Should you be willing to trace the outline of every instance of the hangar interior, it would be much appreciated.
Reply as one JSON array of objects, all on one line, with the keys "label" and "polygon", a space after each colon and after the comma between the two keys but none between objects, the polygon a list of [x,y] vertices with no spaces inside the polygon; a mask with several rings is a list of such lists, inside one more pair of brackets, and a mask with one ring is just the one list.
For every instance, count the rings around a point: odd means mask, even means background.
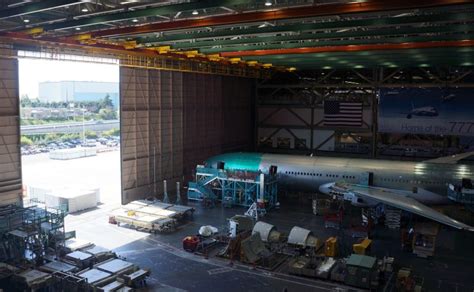
[{"label": "hangar interior", "polygon": [[[297,0],[151,1],[96,0],[92,1],[18,1],[0,0],[0,201],[4,238],[11,243],[15,235],[9,228],[14,213],[24,220],[32,209],[24,205],[20,143],[18,57],[42,59],[105,62],[118,59],[120,66],[120,131],[121,199],[123,205],[147,199],[176,202],[180,193],[188,207],[172,211],[182,215],[192,208],[193,219],[170,235],[153,234],[122,247],[129,252],[134,268],[117,276],[102,266],[99,260],[85,264],[74,272],[57,271],[51,275],[32,266],[10,264],[0,284],[17,289],[50,289],[64,291],[65,287],[95,291],[116,283],[116,292],[128,285],[138,290],[153,291],[164,287],[195,291],[215,288],[239,291],[334,291],[338,289],[371,289],[375,291],[472,291],[474,284],[468,271],[474,260],[472,231],[474,194],[470,182],[473,178],[472,159],[460,153],[473,151],[474,119],[471,101],[474,91],[474,2],[463,0],[395,1]],[[203,163],[215,155],[236,152],[288,154],[298,157],[359,158],[370,166],[368,159],[383,159],[386,169],[397,171],[412,162],[416,179],[403,182],[402,176],[378,178],[377,164],[360,172],[369,187],[373,178],[387,182],[385,193],[396,192],[399,187],[414,194],[423,193],[423,183],[436,187],[434,181],[454,176],[450,184],[463,183],[461,190],[453,186],[450,203],[412,216],[405,208],[402,214],[382,200],[368,208],[353,205],[321,196],[317,184],[304,192],[291,184],[281,187],[276,172],[284,170],[289,180],[296,170],[274,163],[259,169],[229,168],[231,163],[218,160],[217,170]],[[237,236],[240,250],[224,259],[216,259],[218,245],[236,248],[218,236],[194,236],[202,225],[226,226],[228,218],[245,213],[276,225],[251,225],[260,229],[260,238]],[[321,243],[289,251],[293,228],[298,225],[308,229]],[[440,247],[426,260],[405,251],[407,245],[416,251],[418,241],[412,238],[435,238],[429,245]],[[389,212],[399,221],[405,216],[409,226],[381,227],[379,221],[372,234],[367,227],[381,209],[387,221]],[[464,163],[455,168],[430,168],[424,160],[461,155]],[[424,217],[438,221],[434,233],[410,227]],[[345,278],[315,275],[326,266],[349,271]],[[270,235],[288,239],[284,251],[270,240]],[[260,260],[250,258],[234,265],[234,255],[247,253]],[[359,198],[368,193],[346,185],[344,190]],[[295,172],[301,176],[317,176],[317,162],[314,169]],[[90,272],[109,273],[94,285]],[[337,246],[344,261],[334,261],[331,246]],[[224,196],[227,189],[230,198],[240,206],[227,208]],[[268,210],[260,206],[256,193],[270,202]],[[96,236],[120,236],[114,228]],[[181,250],[185,242],[193,245],[191,255]],[[251,164],[241,156],[236,156],[241,167]],[[415,201],[406,201],[409,210],[418,208]],[[342,109],[346,104],[353,107],[345,117]],[[222,193],[221,203],[215,200],[215,189]],[[124,209],[130,218],[139,209]],[[338,174],[329,179],[326,171],[326,182],[337,182]],[[382,261],[383,269],[375,265],[372,259]],[[129,272],[141,272],[134,281]],[[221,184],[210,191],[211,181]],[[188,195],[193,188],[202,195]],[[353,175],[344,173],[341,178],[352,179]],[[357,229],[362,213],[363,229]],[[70,259],[60,262],[69,265],[76,262]],[[124,223],[138,228],[131,219]],[[296,185],[306,184],[300,177]],[[116,223],[117,216],[107,219]],[[110,256],[107,261],[121,260]]]}]

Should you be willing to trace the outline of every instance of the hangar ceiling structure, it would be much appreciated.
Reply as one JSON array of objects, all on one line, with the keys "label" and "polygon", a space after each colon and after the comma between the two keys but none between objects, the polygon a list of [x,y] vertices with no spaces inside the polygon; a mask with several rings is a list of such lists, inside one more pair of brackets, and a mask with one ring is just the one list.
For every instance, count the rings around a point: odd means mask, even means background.
[{"label": "hangar ceiling structure", "polygon": [[[323,137],[317,124],[322,100],[330,94],[359,94],[364,101],[365,128],[359,132],[372,136],[372,157],[377,144],[376,89],[385,86],[433,86],[440,83],[451,86],[472,86],[474,59],[474,1],[463,0],[375,1],[353,0],[242,0],[202,1],[92,0],[70,1],[0,0],[0,61],[4,64],[0,78],[0,98],[14,105],[10,111],[3,110],[0,117],[8,120],[7,127],[1,127],[3,137],[9,138],[2,143],[1,162],[8,165],[9,173],[0,177],[7,202],[21,198],[21,164],[19,150],[18,108],[16,100],[18,96],[17,62],[18,51],[34,52],[28,57],[59,58],[65,54],[87,57],[118,59],[121,67],[122,196],[123,202],[160,192],[160,180],[167,179],[170,187],[192,171],[192,167],[207,157],[224,151],[255,150],[258,146],[260,129],[265,129],[265,139],[284,131],[295,142],[307,141],[298,151],[311,153],[321,148],[339,132],[347,133],[346,129],[335,129]],[[281,124],[272,121],[277,115],[290,116],[293,123]],[[280,94],[286,95],[293,104],[281,105]],[[305,114],[301,108],[310,109]],[[283,74],[287,77],[278,79]]]},{"label": "hangar ceiling structure", "polygon": [[412,64],[423,67],[444,64],[454,66],[472,66],[474,38],[473,13],[473,1],[459,0],[411,1],[348,1],[340,0],[304,1],[270,1],[271,6],[265,6],[266,1],[244,0],[210,1],[62,1],[49,0],[36,2],[1,1],[0,35],[20,41],[55,42],[147,54],[159,54],[208,62],[224,62],[261,68],[299,69],[324,68],[400,67]]}]

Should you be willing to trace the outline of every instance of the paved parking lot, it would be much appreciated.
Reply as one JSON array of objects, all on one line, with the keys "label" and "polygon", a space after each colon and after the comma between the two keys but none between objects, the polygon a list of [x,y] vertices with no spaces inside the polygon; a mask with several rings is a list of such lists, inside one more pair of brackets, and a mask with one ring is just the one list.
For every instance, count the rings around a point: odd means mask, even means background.
[{"label": "paved parking lot", "polygon": [[50,160],[47,153],[24,156],[22,158],[22,166],[23,184],[27,186],[33,186],[54,188],[61,187],[72,187],[91,188],[100,187],[101,203],[109,205],[120,205],[120,150],[114,150],[114,151],[98,153],[97,156],[68,160]]}]

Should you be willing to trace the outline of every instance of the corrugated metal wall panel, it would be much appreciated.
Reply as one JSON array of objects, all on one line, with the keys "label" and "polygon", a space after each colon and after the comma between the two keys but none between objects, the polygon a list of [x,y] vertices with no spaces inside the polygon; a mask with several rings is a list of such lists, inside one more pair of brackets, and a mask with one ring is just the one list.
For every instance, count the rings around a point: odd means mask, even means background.
[{"label": "corrugated metal wall panel", "polygon": [[121,94],[121,142],[122,172],[122,196],[128,200],[132,200],[141,198],[143,192],[147,192],[150,185],[149,148],[149,86],[148,82],[149,78],[149,72],[145,69],[139,69],[121,68],[121,82],[120,86]]},{"label": "corrugated metal wall panel", "polygon": [[202,74],[128,68],[121,67],[121,89],[122,165],[122,203],[136,199],[156,195],[161,196],[163,178],[168,181],[169,194],[172,196],[176,181],[183,181],[183,177],[190,178],[197,164],[202,162],[207,158],[227,150],[250,150],[253,144],[252,121],[253,80],[249,79]]},{"label": "corrugated metal wall panel", "polygon": [[12,59],[0,58],[0,205],[15,204],[22,204],[22,189],[21,166],[20,143],[19,114],[18,60]]}]

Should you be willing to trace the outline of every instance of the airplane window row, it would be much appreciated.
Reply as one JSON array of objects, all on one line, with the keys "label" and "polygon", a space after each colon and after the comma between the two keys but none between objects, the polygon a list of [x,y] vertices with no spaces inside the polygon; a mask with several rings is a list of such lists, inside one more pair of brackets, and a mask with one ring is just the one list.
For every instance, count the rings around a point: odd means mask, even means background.
[{"label": "airplane window row", "polygon": [[[301,172],[289,171],[285,171],[286,174],[297,175],[315,176],[323,177],[323,174],[319,173],[313,173]],[[339,178],[339,175],[333,174],[325,174],[326,177]],[[355,179],[355,176],[349,176],[343,175],[342,178],[349,179]]]},{"label": "airplane window row", "polygon": [[439,181],[424,181],[412,180],[400,179],[396,179],[382,178],[382,181],[391,182],[405,183],[418,184],[443,184],[443,182]]},{"label": "airplane window row", "polygon": [[322,174],[314,173],[301,172],[289,171],[285,171],[286,174],[298,175],[315,176],[322,176]]},{"label": "airplane window row", "polygon": [[[401,179],[381,178],[382,181],[389,182],[405,183],[418,184],[443,184],[443,182],[429,181],[421,181],[413,180]],[[306,172],[305,172],[285,171],[286,174],[295,175],[313,176],[318,177],[322,177],[322,176],[334,178],[339,178],[339,175],[333,174],[310,173]],[[344,175],[340,176],[344,179],[356,179],[356,176]]]},{"label": "airplane window row", "polygon": [[401,179],[394,179],[386,178],[382,178],[382,181],[391,182],[407,183],[411,183],[410,182],[409,180]]}]

